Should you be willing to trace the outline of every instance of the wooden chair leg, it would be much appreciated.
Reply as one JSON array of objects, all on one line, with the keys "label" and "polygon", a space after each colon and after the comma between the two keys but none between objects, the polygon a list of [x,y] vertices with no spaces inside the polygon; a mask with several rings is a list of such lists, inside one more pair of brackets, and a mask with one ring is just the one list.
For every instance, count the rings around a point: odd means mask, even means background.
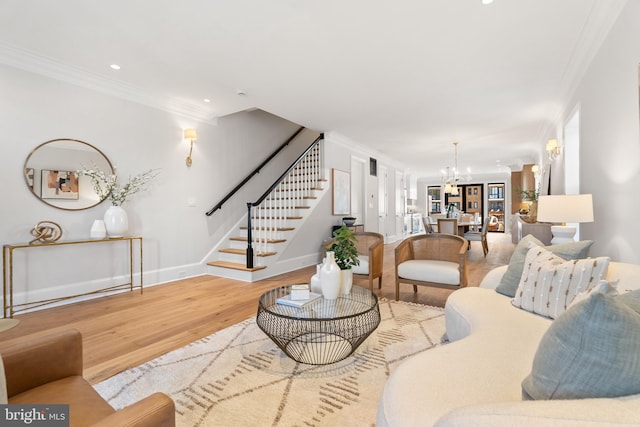
[{"label": "wooden chair leg", "polygon": [[395,286],[396,290],[396,301],[400,300],[399,299],[399,282],[397,278],[396,277],[396,282]]},{"label": "wooden chair leg", "polygon": [[378,278],[378,289],[381,289],[382,283],[382,276],[381,274]]},{"label": "wooden chair leg", "polygon": [[414,293],[417,293],[417,285],[413,285]]},{"label": "wooden chair leg", "polygon": [[373,292],[373,279],[371,275],[369,275],[369,283],[370,291]]}]

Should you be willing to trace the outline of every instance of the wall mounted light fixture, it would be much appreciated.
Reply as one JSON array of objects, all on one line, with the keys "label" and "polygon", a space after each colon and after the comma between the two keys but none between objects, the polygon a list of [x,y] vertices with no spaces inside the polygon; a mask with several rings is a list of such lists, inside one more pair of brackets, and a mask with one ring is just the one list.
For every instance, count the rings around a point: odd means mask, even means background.
[{"label": "wall mounted light fixture", "polygon": [[555,139],[550,139],[547,143],[545,149],[548,155],[549,159],[549,160],[553,161],[554,160],[559,156],[561,152],[561,148],[558,144],[558,141]]},{"label": "wall mounted light fixture", "polygon": [[186,164],[189,168],[190,167],[192,163],[192,154],[193,144],[197,139],[196,129],[185,129],[183,138],[191,143],[190,144],[190,149],[188,157],[186,159]]}]

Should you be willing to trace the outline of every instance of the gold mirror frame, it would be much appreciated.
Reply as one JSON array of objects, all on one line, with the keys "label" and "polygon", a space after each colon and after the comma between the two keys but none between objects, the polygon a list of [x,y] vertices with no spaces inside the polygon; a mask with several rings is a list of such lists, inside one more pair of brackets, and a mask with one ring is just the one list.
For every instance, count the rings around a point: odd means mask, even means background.
[{"label": "gold mirror frame", "polygon": [[[60,138],[47,141],[37,146],[25,160],[23,171],[25,183],[33,195],[47,205],[64,210],[83,210],[96,206],[104,200],[99,198],[93,189],[90,179],[85,176],[77,176],[76,172],[84,168],[91,168],[96,167],[108,174],[113,174],[114,170],[112,164],[104,153],[89,143],[80,140],[67,138]],[[67,176],[69,182],[73,182],[73,189],[77,187],[77,191],[63,191],[69,189],[68,183],[61,184],[65,179],[57,179],[58,175]],[[55,189],[51,184],[51,179],[55,179],[56,184]]]}]

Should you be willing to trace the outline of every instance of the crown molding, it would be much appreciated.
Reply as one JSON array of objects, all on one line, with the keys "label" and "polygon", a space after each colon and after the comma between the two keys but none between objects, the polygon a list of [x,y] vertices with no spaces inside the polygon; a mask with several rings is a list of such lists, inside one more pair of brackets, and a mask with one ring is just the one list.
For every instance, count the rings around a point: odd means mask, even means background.
[{"label": "crown molding", "polygon": [[154,95],[138,87],[88,71],[18,47],[5,42],[0,41],[0,63],[29,72],[78,86],[108,95],[164,111],[168,113],[200,122],[205,122],[209,124],[217,124],[217,118],[211,110],[173,98]]},{"label": "crown molding", "polygon": [[334,131],[328,131],[324,133],[326,139],[338,145],[367,157],[373,157],[377,159],[380,165],[391,167],[400,170],[404,171],[405,166],[396,160],[391,158],[385,154],[382,153],[350,138]]}]

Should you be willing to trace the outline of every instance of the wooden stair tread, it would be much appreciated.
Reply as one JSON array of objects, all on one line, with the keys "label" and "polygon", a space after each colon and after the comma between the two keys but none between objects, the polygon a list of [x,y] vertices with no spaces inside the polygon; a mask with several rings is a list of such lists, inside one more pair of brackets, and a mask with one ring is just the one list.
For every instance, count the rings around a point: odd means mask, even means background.
[{"label": "wooden stair tread", "polygon": [[[310,206],[295,206],[291,208],[289,209],[310,209]],[[260,209],[281,209],[283,210],[287,208],[275,207],[264,207]]]},{"label": "wooden stair tread", "polygon": [[[286,239],[267,239],[266,243],[279,243],[286,242]],[[246,242],[249,240],[245,237],[232,237],[228,240]],[[253,241],[255,242],[256,240],[254,239]]]},{"label": "wooden stair tread", "polygon": [[263,266],[255,266],[252,268],[247,268],[245,264],[223,261],[215,261],[207,263],[207,265],[215,267],[227,268],[232,269],[251,272],[264,269],[267,267]]},{"label": "wooden stair tread", "polygon": [[[299,191],[295,189],[277,189],[273,191],[276,193],[280,192],[284,192]],[[317,190],[319,191],[323,189],[322,187],[312,187],[307,189],[308,190]]]},{"label": "wooden stair tread", "polygon": [[296,216],[278,217],[274,217],[268,216],[266,217],[262,217],[258,218],[256,217],[252,217],[252,220],[265,219],[279,219],[294,220],[298,220],[304,218],[301,216]]},{"label": "wooden stair tread", "polygon": [[[219,250],[219,252],[234,254],[239,255],[246,255],[246,249],[230,248],[224,248]],[[277,254],[277,252],[257,252],[259,253],[254,253],[255,256],[263,257],[272,256]]]},{"label": "wooden stair tread", "polygon": [[[282,231],[291,231],[295,230],[295,227],[252,227],[252,230],[260,230],[265,231],[263,230]],[[240,229],[245,230],[249,228],[245,226],[241,226]]]},{"label": "wooden stair tread", "polygon": [[[273,199],[271,200],[296,200],[300,199],[301,198],[281,197],[278,197]],[[306,200],[310,200],[317,199],[317,197],[315,196],[303,196],[301,199]]]}]

